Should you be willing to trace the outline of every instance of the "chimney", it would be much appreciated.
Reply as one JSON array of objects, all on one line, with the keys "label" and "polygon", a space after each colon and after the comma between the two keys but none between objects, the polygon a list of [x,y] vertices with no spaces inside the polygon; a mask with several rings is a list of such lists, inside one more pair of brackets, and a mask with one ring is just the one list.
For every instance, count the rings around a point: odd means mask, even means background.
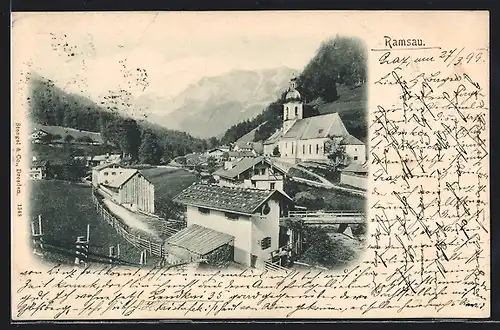
[{"label": "chimney", "polygon": [[225,161],[224,165],[224,169],[227,170],[231,170],[233,166],[232,161]]},{"label": "chimney", "polygon": [[37,161],[37,157],[36,156],[32,156],[32,161]]}]

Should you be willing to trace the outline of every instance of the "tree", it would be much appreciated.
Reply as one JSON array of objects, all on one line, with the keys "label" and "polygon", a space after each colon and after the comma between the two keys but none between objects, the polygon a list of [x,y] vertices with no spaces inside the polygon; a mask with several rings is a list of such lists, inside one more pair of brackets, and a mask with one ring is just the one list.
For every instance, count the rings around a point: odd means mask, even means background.
[{"label": "tree", "polygon": [[228,161],[230,157],[229,158],[229,154],[226,150],[225,152],[223,152],[222,156],[222,160],[224,161]]},{"label": "tree", "polygon": [[214,157],[213,156],[209,156],[207,160],[207,170],[210,174],[214,172],[216,169],[216,161]]},{"label": "tree", "polygon": [[208,140],[207,145],[208,143],[208,148],[211,149],[212,149],[218,146],[219,144],[219,142],[217,138],[215,137],[210,137]]},{"label": "tree", "polygon": [[184,156],[180,156],[176,158],[175,157],[175,161],[180,164],[182,165],[186,165],[187,163],[187,161],[185,157]]},{"label": "tree", "polygon": [[67,135],[64,137],[64,141],[67,143],[71,143],[74,139],[75,138],[71,135]]},{"label": "tree", "polygon": [[315,264],[319,264],[329,268],[333,268],[345,265],[354,259],[356,252],[350,244],[346,244],[344,240],[338,238],[332,239],[328,234],[326,230],[320,227],[305,227],[304,233],[305,247],[303,258],[308,262]]},{"label": "tree", "polygon": [[81,136],[77,138],[76,137],[76,141],[82,143],[88,143],[90,144],[94,142],[94,140],[90,137],[86,135],[82,136]]},{"label": "tree", "polygon": [[273,156],[280,157],[279,147],[280,146],[276,145],[273,150]]},{"label": "tree", "polygon": [[348,159],[345,148],[345,145],[340,144],[341,138],[330,137],[330,138],[325,144],[325,153],[328,155],[328,159],[332,162],[335,170],[336,170],[339,164],[345,164]]},{"label": "tree", "polygon": [[142,141],[138,151],[138,157],[141,163],[145,164],[158,165],[160,162],[163,152],[158,142],[158,138],[153,132],[149,130],[145,130],[142,135]]},{"label": "tree", "polygon": [[309,209],[321,209],[325,206],[325,202],[323,198],[320,196],[316,196],[311,193],[312,192],[306,191],[302,191],[295,194],[294,200],[298,205],[303,206]]},{"label": "tree", "polygon": [[40,142],[45,144],[49,144],[54,140],[54,136],[51,134],[47,134],[40,137]]}]

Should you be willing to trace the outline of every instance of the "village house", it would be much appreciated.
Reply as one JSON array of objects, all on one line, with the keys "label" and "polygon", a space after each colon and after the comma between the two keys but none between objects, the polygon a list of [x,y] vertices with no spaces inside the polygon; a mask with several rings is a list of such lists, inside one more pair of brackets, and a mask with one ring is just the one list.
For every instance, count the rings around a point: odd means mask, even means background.
[{"label": "village house", "polygon": [[246,142],[244,141],[240,142],[236,141],[233,146],[233,151],[243,151],[252,152],[254,151],[253,146],[251,142]]},{"label": "village house", "polygon": [[275,148],[279,151],[279,155],[282,160],[292,163],[296,163],[302,161],[327,161],[330,150],[325,146],[333,140],[345,146],[345,152],[350,161],[361,163],[366,162],[366,148],[364,144],[349,133],[343,123],[338,113],[331,113],[307,118],[303,118],[303,104],[300,93],[296,89],[296,78],[292,78],[289,89],[285,97],[285,102],[283,106],[283,124],[281,129],[277,131],[268,139],[264,143],[264,155],[269,156],[273,156]]},{"label": "village house", "polygon": [[108,154],[93,156],[87,159],[87,165],[88,167],[92,167],[102,165],[108,163],[115,163],[121,161],[121,155],[119,154],[112,154],[106,153]]},{"label": "village house", "polygon": [[207,157],[212,157],[216,159],[221,159],[225,151],[219,148],[213,148],[215,149],[208,150],[206,153]]},{"label": "village house", "polygon": [[231,151],[227,152],[228,159],[233,161],[236,160],[243,158],[253,158],[256,156],[254,152],[250,151]]},{"label": "village house", "polygon": [[111,182],[123,172],[123,168],[117,163],[106,163],[99,165],[92,168],[92,183],[94,187],[97,187],[101,184],[107,184]]},{"label": "village house", "polygon": [[30,141],[34,143],[40,143],[43,137],[44,137],[50,134],[46,131],[42,129],[36,129],[32,131],[29,136]]},{"label": "village house", "polygon": [[87,131],[61,126],[55,126],[35,124],[29,137],[32,143],[40,143],[44,137],[51,136],[52,138],[52,142],[56,142],[60,143],[64,141],[69,136],[71,136],[72,140],[76,143],[96,145],[100,145],[104,143],[100,133],[96,132]]},{"label": "village house", "polygon": [[[218,246],[228,245],[231,253],[220,253],[219,257],[242,264],[246,266],[262,268],[265,262],[270,260],[273,252],[279,249],[280,227],[279,218],[287,213],[293,202],[286,194],[278,190],[273,191],[254,189],[229,187],[195,183],[174,197],[173,201],[186,206],[187,227],[176,234],[166,241],[166,250],[170,258],[192,261],[200,257],[201,252],[195,252],[202,250],[206,255],[208,250],[216,250]],[[202,235],[206,235],[211,238],[206,241]]]},{"label": "village house", "polygon": [[[155,210],[154,197],[154,186],[139,170],[130,168],[115,169],[117,174],[113,180],[108,181],[106,180],[99,184],[98,188],[104,195],[112,200],[116,203],[127,208],[132,211],[136,212],[140,212],[148,214],[154,214]],[[113,169],[108,170],[113,172]]]},{"label": "village house", "polygon": [[343,184],[367,190],[368,176],[368,168],[367,163],[361,164],[353,162],[346,167],[340,170],[341,173],[340,178],[340,183]]},{"label": "village house", "polygon": [[224,167],[219,169],[213,173],[213,176],[220,186],[226,186],[261,189],[268,190],[283,190],[284,183],[285,171],[275,165],[270,158],[261,156],[260,157],[250,158],[243,158],[238,161],[226,161]]},{"label": "village house", "polygon": [[47,175],[47,170],[49,165],[49,161],[41,161],[37,160],[34,156],[34,158],[32,162],[28,173],[29,175],[29,179],[34,180],[38,180],[45,179]]}]

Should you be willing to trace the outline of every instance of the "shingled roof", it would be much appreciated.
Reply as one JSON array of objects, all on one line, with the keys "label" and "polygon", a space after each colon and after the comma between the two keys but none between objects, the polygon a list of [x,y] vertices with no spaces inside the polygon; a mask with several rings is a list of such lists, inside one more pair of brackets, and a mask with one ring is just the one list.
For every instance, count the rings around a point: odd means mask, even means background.
[{"label": "shingled roof", "polygon": [[364,145],[364,143],[360,141],[360,140],[353,136],[349,134],[350,135],[345,136],[340,142],[340,144],[345,145]]},{"label": "shingled roof", "polygon": [[166,246],[170,245],[177,246],[201,256],[208,254],[219,247],[234,240],[234,236],[230,235],[194,224],[178,232],[172,236],[166,241]]},{"label": "shingled roof", "polygon": [[233,179],[247,170],[260,163],[264,162],[273,167],[284,173],[286,172],[273,164],[268,158],[261,156],[253,158],[243,158],[238,162],[237,162],[233,168],[228,170],[221,168],[214,172],[214,174],[229,179]]},{"label": "shingled roof", "polygon": [[247,188],[231,187],[225,187],[209,184],[195,183],[174,197],[173,201],[182,204],[230,212],[245,214],[253,214],[265,202],[274,196],[280,195],[291,201],[291,198],[281,191],[275,190],[271,192],[264,190]]}]

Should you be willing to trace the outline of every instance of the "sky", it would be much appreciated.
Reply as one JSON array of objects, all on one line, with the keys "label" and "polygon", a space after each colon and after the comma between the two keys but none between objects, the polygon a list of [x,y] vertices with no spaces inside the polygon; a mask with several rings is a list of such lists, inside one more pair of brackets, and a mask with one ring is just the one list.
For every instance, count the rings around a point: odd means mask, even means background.
[{"label": "sky", "polygon": [[13,35],[13,58],[19,63],[31,63],[31,68],[46,77],[54,80],[57,85],[68,91],[79,93],[98,99],[107,93],[127,85],[120,62],[125,60],[126,69],[138,75],[138,68],[146,70],[148,86],[128,87],[135,98],[144,93],[151,93],[167,97],[173,96],[181,92],[190,84],[205,76],[216,76],[235,69],[252,70],[285,66],[301,71],[314,55],[322,41],[335,35],[337,26],[345,26],[346,14],[319,12],[305,14],[300,12],[268,12],[264,13],[248,12],[167,12],[103,13],[15,13],[12,19]]}]

